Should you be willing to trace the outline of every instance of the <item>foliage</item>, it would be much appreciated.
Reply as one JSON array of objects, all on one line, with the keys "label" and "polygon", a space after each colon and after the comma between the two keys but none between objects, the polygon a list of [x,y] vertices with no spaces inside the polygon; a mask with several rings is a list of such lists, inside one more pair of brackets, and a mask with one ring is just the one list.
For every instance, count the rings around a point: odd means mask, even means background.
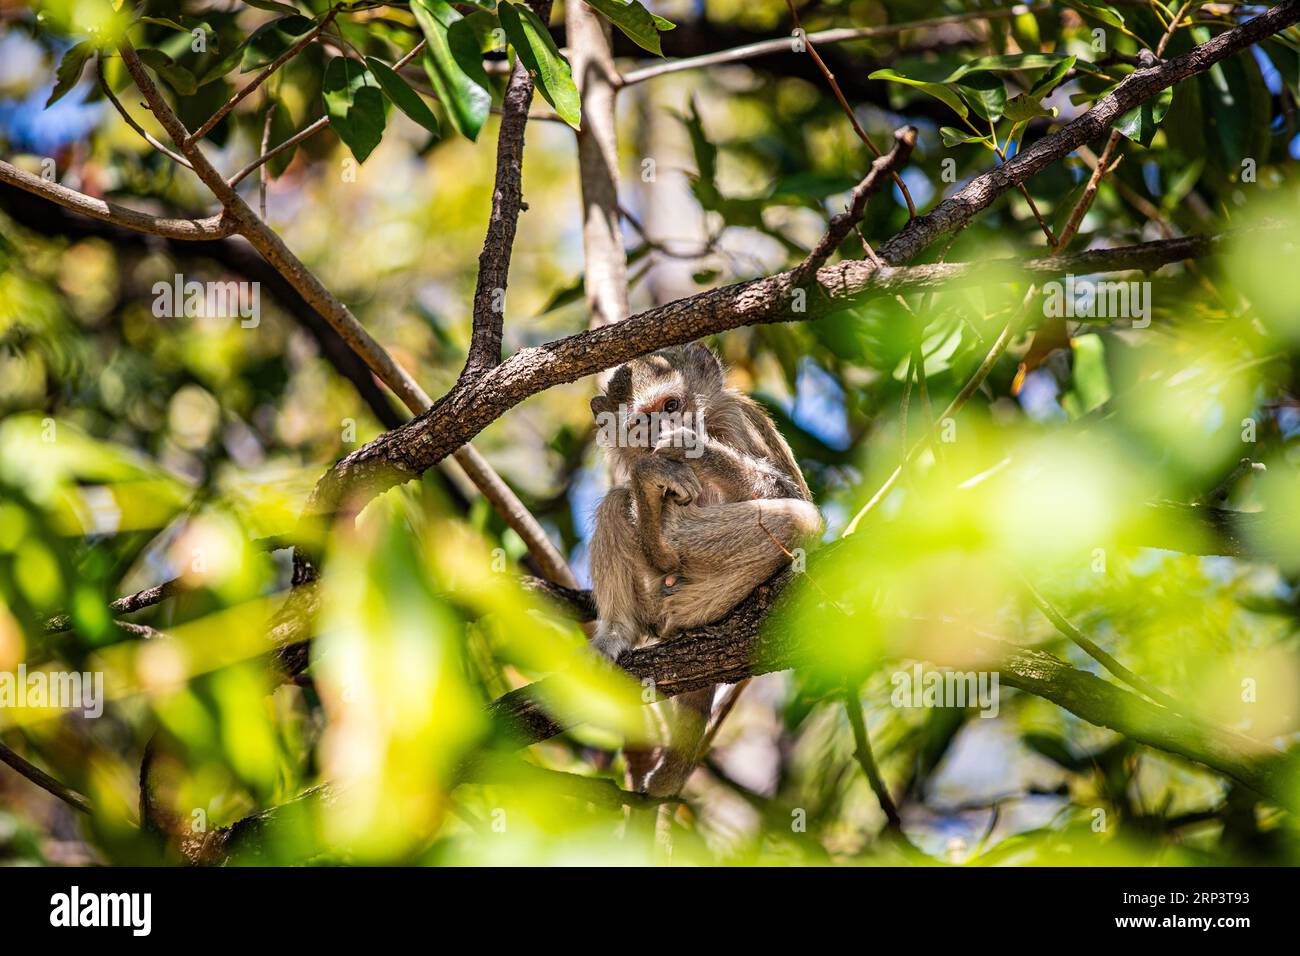
[{"label": "foliage", "polygon": [[[915,846],[933,862],[1249,864],[1298,862],[1295,821],[1286,808],[1219,771],[1082,720],[1061,705],[1003,684],[996,719],[974,707],[900,707],[896,689],[919,662],[969,663],[973,634],[1043,651],[1124,688],[1040,612],[1026,582],[1109,654],[1204,722],[1292,751],[1300,728],[1300,482],[1300,276],[1295,269],[1300,33],[1293,27],[1176,85],[1119,118],[1120,142],[1068,249],[1056,250],[1093,173],[1082,149],[1043,169],[922,258],[980,263],[1226,232],[1208,256],[1119,277],[1150,311],[1052,320],[1044,279],[948,284],[856,301],[819,319],[743,327],[713,338],[736,385],[762,400],[789,441],[828,520],[828,543],[854,524],[848,545],[815,553],[778,610],[807,651],[798,669],[757,679],[726,721],[673,816],[673,863],[862,864],[907,862],[856,759],[844,689],[859,692],[873,749]],[[139,768],[149,744],[154,810],[193,837],[276,807],[261,861],[449,864],[634,863],[657,859],[649,810],[622,792],[622,743],[646,740],[644,687],[582,655],[582,629],[518,583],[529,568],[524,541],[450,469],[392,489],[313,539],[298,519],[318,477],[385,427],[287,297],[263,280],[260,315],[159,313],[158,284],[251,282],[225,253],[26,212],[33,198],[0,185],[0,673],[26,668],[102,674],[108,702],[101,718],[0,706],[0,741],[91,801],[68,841],[70,808],[0,769],[0,860],[178,862],[139,826]],[[516,57],[536,83],[504,329],[507,353],[586,328],[574,130],[588,123],[558,28],[524,3],[122,2],[47,1],[3,20],[0,68],[0,151],[8,161],[112,202],[184,216],[211,214],[211,194],[120,120],[95,75],[153,138],[166,142],[114,50],[127,35],[191,131],[314,29],[320,33],[210,130],[204,148],[227,175],[326,116],[328,126],[238,185],[251,198],[264,174],[269,224],[432,396],[452,386],[468,348],[475,278],[493,190],[498,110]],[[669,74],[620,92],[619,129],[632,311],[787,269],[803,260],[873,159],[811,61],[784,54]],[[921,131],[902,178],[921,213],[1099,102],[1168,37],[1163,59],[1183,55],[1256,11],[1233,4],[1044,4],[1007,16],[986,5],[856,0],[811,6],[805,31],[980,13],[945,26],[818,45],[872,141],[885,146],[904,120]],[[587,405],[591,379],[532,396],[474,439],[588,583],[590,518],[605,481]],[[649,55],[685,56],[790,34],[785,4],[591,2],[613,30],[620,68]],[[290,541],[322,554],[310,665],[300,681],[279,681],[267,653],[293,574]],[[522,751],[487,711],[492,699],[550,673],[548,707],[577,729]],[[857,260],[908,224],[901,192],[877,194],[838,256]],[[1198,516],[1209,506],[1268,516],[1231,549]],[[110,601],[172,579],[179,592],[141,610],[114,612]],[[1010,325],[1010,346],[948,415]]]}]

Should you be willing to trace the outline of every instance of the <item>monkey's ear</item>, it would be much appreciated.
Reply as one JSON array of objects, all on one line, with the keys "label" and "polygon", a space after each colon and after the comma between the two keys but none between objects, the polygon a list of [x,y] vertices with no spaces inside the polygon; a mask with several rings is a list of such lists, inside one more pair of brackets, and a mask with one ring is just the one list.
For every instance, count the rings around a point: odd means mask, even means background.
[{"label": "monkey's ear", "polygon": [[591,398],[590,407],[593,415],[593,419],[599,422],[601,414],[614,411],[614,403],[608,395],[599,394]]},{"label": "monkey's ear", "polygon": [[628,364],[624,364],[616,369],[608,381],[606,391],[609,402],[609,410],[614,410],[618,404],[631,402],[632,370]]},{"label": "monkey's ear", "polygon": [[699,342],[694,342],[685,347],[685,355],[688,365],[696,375],[700,383],[720,390],[724,382],[724,376],[721,364],[717,356],[710,348]]}]

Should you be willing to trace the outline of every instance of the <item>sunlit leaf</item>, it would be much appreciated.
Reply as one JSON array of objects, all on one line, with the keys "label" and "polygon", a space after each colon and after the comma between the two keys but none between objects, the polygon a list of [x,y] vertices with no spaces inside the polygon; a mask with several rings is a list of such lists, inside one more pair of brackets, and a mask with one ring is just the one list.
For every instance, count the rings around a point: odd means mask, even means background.
[{"label": "sunlit leaf", "polygon": [[567,60],[561,55],[545,24],[528,7],[509,2],[503,2],[498,5],[498,15],[510,41],[532,77],[538,90],[565,122],[576,129],[580,126],[581,103]]},{"label": "sunlit leaf", "polygon": [[413,0],[412,9],[426,40],[426,47],[422,62],[433,86],[457,131],[472,141],[476,139],[488,114],[491,104],[488,80],[483,70],[477,42],[471,32],[449,29],[464,18],[442,0]]}]

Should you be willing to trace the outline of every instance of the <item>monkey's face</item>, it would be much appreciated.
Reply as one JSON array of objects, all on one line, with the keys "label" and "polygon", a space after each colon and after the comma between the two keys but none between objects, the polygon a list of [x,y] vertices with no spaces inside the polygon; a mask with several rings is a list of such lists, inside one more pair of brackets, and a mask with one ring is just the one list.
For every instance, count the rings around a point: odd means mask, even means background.
[{"label": "monkey's face", "polygon": [[713,353],[702,345],[692,345],[667,349],[634,360],[620,367],[610,379],[607,393],[592,399],[591,406],[603,443],[617,460],[630,464],[640,457],[652,453],[661,443],[687,433],[703,435],[710,402],[723,386],[722,368]]}]

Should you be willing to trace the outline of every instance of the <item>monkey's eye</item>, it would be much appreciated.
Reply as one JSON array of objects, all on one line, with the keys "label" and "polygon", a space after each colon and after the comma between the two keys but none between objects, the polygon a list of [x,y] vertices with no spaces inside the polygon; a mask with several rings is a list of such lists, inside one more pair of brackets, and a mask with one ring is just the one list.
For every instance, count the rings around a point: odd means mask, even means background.
[{"label": "monkey's eye", "polygon": [[681,408],[682,404],[680,400],[676,398],[670,398],[663,404],[663,411],[670,414],[678,412]]}]

